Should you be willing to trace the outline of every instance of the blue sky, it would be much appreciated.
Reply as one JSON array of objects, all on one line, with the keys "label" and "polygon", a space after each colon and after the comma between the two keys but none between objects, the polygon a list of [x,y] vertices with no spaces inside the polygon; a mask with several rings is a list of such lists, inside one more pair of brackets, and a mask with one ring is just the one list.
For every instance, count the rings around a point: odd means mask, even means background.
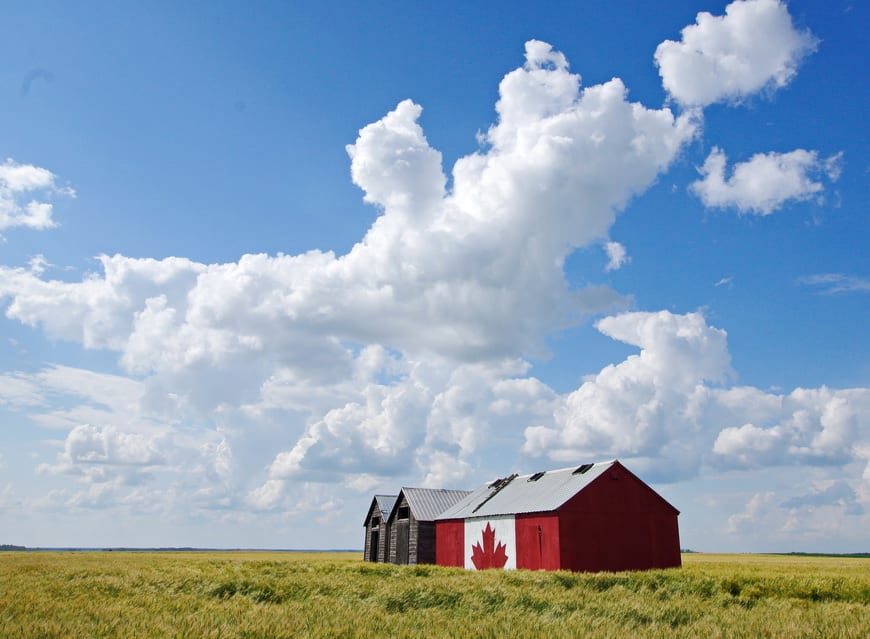
[{"label": "blue sky", "polygon": [[400,3],[263,3],[256,5],[13,3],[0,26],[0,237],[0,527],[9,542],[31,545],[183,545],[240,547],[357,547],[370,495],[409,486],[472,487],[492,477],[617,457],[680,508],[682,545],[709,551],[866,551],[870,510],[870,378],[867,149],[866,8],[856,2],[750,2],[448,3],[422,8]]}]

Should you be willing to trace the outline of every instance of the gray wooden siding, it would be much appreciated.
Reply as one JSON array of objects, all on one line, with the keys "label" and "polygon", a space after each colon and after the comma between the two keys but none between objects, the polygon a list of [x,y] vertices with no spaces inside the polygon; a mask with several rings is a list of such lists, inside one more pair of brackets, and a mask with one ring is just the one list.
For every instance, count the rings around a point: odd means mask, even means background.
[{"label": "gray wooden siding", "polygon": [[[363,555],[363,561],[369,561],[382,562],[389,561],[390,532],[386,522],[381,518],[378,527],[373,527],[371,523],[371,515],[365,529],[365,537]],[[375,559],[372,559],[372,542],[376,532],[378,540]],[[380,513],[376,512],[373,516],[380,517]]]}]

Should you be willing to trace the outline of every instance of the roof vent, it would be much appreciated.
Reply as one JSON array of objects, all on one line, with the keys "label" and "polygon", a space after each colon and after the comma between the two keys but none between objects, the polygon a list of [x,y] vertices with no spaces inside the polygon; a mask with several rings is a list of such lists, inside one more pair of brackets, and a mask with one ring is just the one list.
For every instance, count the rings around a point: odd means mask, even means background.
[{"label": "roof vent", "polygon": [[590,470],[595,464],[588,463],[580,466],[575,470],[573,471],[572,475],[584,474]]},{"label": "roof vent", "polygon": [[489,487],[493,489],[491,493],[475,508],[473,509],[472,513],[476,512],[486,503],[491,499],[500,491],[519,475],[515,473],[507,477],[499,479],[490,484]]},{"label": "roof vent", "polygon": [[546,474],[545,471],[540,471],[542,472],[537,472],[530,476],[528,480],[526,481],[531,482],[536,481],[538,480]]}]

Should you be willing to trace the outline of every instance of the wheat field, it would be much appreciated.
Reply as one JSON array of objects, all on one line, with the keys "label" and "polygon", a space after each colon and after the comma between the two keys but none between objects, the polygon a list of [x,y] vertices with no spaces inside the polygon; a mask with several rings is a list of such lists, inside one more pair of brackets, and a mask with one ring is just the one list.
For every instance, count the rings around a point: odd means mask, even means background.
[{"label": "wheat field", "polygon": [[489,571],[478,573],[432,566],[405,567],[365,563],[354,553],[174,552],[0,552],[0,636],[20,638],[75,637],[513,637],[809,637],[864,638],[870,636],[870,559],[748,555],[686,554],[682,569],[627,573],[574,574],[565,572]]}]

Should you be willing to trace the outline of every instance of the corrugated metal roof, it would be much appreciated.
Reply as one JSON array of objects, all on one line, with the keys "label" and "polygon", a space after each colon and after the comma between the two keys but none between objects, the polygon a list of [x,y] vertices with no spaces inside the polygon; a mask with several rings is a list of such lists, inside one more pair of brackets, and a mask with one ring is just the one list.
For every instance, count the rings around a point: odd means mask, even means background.
[{"label": "corrugated metal roof", "polygon": [[[471,517],[486,517],[519,513],[547,512],[555,510],[561,506],[611,467],[615,461],[583,465],[589,467],[584,473],[577,472],[581,467],[576,466],[539,473],[517,476],[510,480],[499,480],[485,484],[451,507],[442,511],[436,518],[440,520],[451,519],[463,519]],[[529,481],[536,474],[538,479]]]},{"label": "corrugated metal roof", "polygon": [[386,522],[398,496],[396,495],[374,495],[363,525],[367,527],[370,523],[370,518],[376,515],[382,518],[383,521]]},{"label": "corrugated metal roof", "polygon": [[463,490],[412,488],[402,488],[402,493],[405,497],[414,516],[419,521],[432,521],[441,513],[469,495],[471,491]]},{"label": "corrugated metal roof", "polygon": [[384,521],[388,519],[391,512],[398,497],[398,495],[375,495],[375,499],[380,510]]}]

